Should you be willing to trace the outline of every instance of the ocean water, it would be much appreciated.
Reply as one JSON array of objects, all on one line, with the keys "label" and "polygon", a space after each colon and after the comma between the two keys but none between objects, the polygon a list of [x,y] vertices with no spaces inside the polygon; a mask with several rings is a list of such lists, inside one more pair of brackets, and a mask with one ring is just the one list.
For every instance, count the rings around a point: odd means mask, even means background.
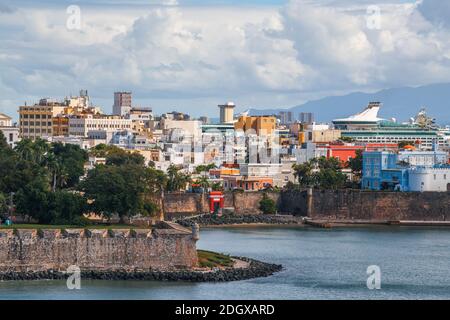
[{"label": "ocean water", "polygon": [[[65,281],[10,281],[0,282],[0,299],[198,299],[398,299],[450,299],[450,229],[428,228],[381,227],[375,228],[316,229],[310,228],[252,228],[206,229],[201,230],[201,238],[198,244],[198,248],[253,258],[268,262],[283,264],[284,270],[270,277],[225,283],[203,283],[128,281],[95,281],[81,280],[81,290],[68,290]],[[368,277],[367,268],[373,265],[379,266],[381,271],[381,290],[368,290],[366,282]]]}]

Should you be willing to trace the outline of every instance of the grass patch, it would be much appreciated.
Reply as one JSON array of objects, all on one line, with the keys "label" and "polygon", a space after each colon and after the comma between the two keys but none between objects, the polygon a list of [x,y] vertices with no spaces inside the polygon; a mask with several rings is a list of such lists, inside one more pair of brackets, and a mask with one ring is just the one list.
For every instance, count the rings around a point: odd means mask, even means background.
[{"label": "grass patch", "polygon": [[198,254],[199,266],[203,268],[224,267],[232,267],[234,263],[232,259],[229,256],[209,251],[201,250],[197,250]]}]

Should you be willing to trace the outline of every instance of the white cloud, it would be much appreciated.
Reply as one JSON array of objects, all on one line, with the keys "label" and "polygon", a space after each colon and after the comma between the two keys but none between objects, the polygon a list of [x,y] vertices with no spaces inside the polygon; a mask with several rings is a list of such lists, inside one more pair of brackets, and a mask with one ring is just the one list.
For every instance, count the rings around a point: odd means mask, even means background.
[{"label": "white cloud", "polygon": [[[189,107],[210,103],[215,113],[214,105],[227,97],[243,104],[262,106],[295,105],[305,99],[333,93],[435,82],[450,81],[450,59],[449,28],[441,19],[449,16],[448,6],[439,1],[426,0],[416,3],[401,3],[397,0],[375,1],[317,1],[293,0],[281,9],[261,7],[184,7],[170,1],[164,6],[141,8],[104,8],[82,6],[82,30],[68,30],[65,26],[67,15],[64,7],[0,9],[0,40],[6,45],[0,48],[0,97],[0,107],[15,110],[15,105],[5,106],[12,101],[49,95],[62,96],[78,88],[88,88],[91,93],[103,99],[110,98],[115,89],[132,89],[136,96],[160,103],[170,105],[177,99],[183,99],[182,105]],[[366,6],[375,2],[381,7],[381,30],[367,29]],[[190,108],[190,112],[198,114],[205,110]]]}]

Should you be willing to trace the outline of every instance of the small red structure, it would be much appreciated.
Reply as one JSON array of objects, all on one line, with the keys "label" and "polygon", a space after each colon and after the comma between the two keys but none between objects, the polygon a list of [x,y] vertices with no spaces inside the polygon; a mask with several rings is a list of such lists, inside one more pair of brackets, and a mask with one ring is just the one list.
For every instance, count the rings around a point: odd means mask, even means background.
[{"label": "small red structure", "polygon": [[211,191],[209,195],[210,205],[210,212],[211,214],[216,213],[221,213],[221,209],[223,209],[224,205],[224,197],[223,192],[219,191]]},{"label": "small red structure", "polygon": [[356,158],[356,151],[359,150],[364,150],[364,146],[346,145],[330,144],[327,148],[327,158],[329,158],[333,157],[338,159],[343,163],[347,162],[348,161],[352,158]]}]

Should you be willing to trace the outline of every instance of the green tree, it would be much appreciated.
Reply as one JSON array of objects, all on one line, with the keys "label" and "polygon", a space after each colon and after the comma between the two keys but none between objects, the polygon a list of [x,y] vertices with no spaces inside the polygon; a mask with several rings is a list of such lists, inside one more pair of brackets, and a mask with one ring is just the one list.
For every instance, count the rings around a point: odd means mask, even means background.
[{"label": "green tree", "polygon": [[224,191],[224,188],[221,182],[216,182],[211,185],[211,189],[214,191]]},{"label": "green tree", "polygon": [[196,174],[200,174],[203,173],[208,172],[212,169],[215,169],[216,167],[217,166],[213,163],[206,165],[200,165],[196,167],[195,172]]},{"label": "green tree", "polygon": [[313,173],[314,166],[312,162],[310,160],[309,162],[298,164],[293,165],[294,175],[298,180],[300,186],[303,187],[311,187],[315,185],[315,181]]},{"label": "green tree", "polygon": [[305,163],[296,165],[293,166],[294,174],[298,179],[300,187],[315,187],[327,189],[335,189],[342,188],[345,184],[347,180],[347,176],[342,171],[342,164],[340,160],[332,157],[331,158],[322,157],[318,158],[315,158]]},{"label": "green tree", "polygon": [[356,178],[359,181],[362,175],[363,159],[363,151],[361,150],[357,150],[356,153],[356,157],[350,159],[347,164],[348,166],[351,170],[353,174]]},{"label": "green tree", "polygon": [[0,192],[0,215],[6,213],[8,211],[8,207],[7,198],[4,194]]},{"label": "green tree", "polygon": [[325,168],[327,169],[322,169],[315,174],[317,178],[318,184],[319,187],[325,189],[339,189],[344,187],[347,180],[347,176],[345,174],[340,171],[331,169],[332,168]]},{"label": "green tree", "polygon": [[51,200],[51,193],[48,187],[47,181],[41,179],[37,179],[22,187],[15,196],[16,213],[36,219],[40,223],[51,223],[53,218],[52,213],[50,210]]},{"label": "green tree", "polygon": [[116,146],[103,144],[99,144],[90,150],[89,153],[91,156],[100,157],[106,158],[106,165],[120,165],[131,164],[144,165],[146,159],[142,155],[136,152],[131,152],[120,148]]},{"label": "green tree", "polygon": [[210,183],[207,177],[203,176],[197,178],[194,183],[197,184],[202,188],[203,188],[203,192],[207,192],[210,186]]},{"label": "green tree", "polygon": [[146,193],[149,189],[147,178],[146,169],[142,166],[131,164],[119,166],[112,165],[110,166],[98,166],[89,172],[85,180],[81,183],[80,188],[84,193],[86,198],[92,201],[92,210],[109,218],[116,213],[119,217],[123,223],[126,216],[133,216],[138,214],[145,215],[150,215],[154,214],[155,204],[147,197]]},{"label": "green tree", "polygon": [[69,188],[74,187],[78,184],[80,177],[84,175],[84,166],[88,158],[87,152],[76,145],[71,144],[53,143],[51,146],[51,152],[49,157],[52,158],[52,161],[56,161],[56,165],[54,168],[57,173],[57,184],[60,188],[67,187]]},{"label": "green tree", "polygon": [[30,161],[38,165],[42,165],[45,164],[45,160],[48,152],[49,152],[50,147],[46,141],[38,138],[34,141],[27,139],[23,139],[16,144],[15,150],[17,154],[21,160]]},{"label": "green tree", "polygon": [[88,212],[88,205],[86,200],[83,196],[78,193],[63,190],[59,190],[55,192],[52,192],[48,198],[49,209],[49,213],[52,218],[51,223],[56,224],[74,224],[78,225],[82,224],[86,224],[86,220],[83,215]]},{"label": "green tree", "polygon": [[189,175],[184,173],[180,172],[180,168],[172,164],[173,165],[170,165],[167,171],[168,180],[167,185],[167,190],[172,192],[176,191],[185,190],[187,185],[191,182],[191,179]]},{"label": "green tree", "polygon": [[145,158],[140,154],[135,152],[131,152],[121,149],[119,149],[109,153],[106,157],[106,164],[109,165],[114,165],[118,166],[132,164],[139,165],[143,166],[145,163]]},{"label": "green tree", "polygon": [[273,199],[269,198],[267,194],[265,192],[259,204],[259,209],[265,214],[275,214],[277,210],[276,207],[275,201]]},{"label": "green tree", "polygon": [[146,169],[146,178],[147,191],[151,194],[160,194],[164,192],[166,190],[168,181],[167,175],[162,171],[151,167]]}]

